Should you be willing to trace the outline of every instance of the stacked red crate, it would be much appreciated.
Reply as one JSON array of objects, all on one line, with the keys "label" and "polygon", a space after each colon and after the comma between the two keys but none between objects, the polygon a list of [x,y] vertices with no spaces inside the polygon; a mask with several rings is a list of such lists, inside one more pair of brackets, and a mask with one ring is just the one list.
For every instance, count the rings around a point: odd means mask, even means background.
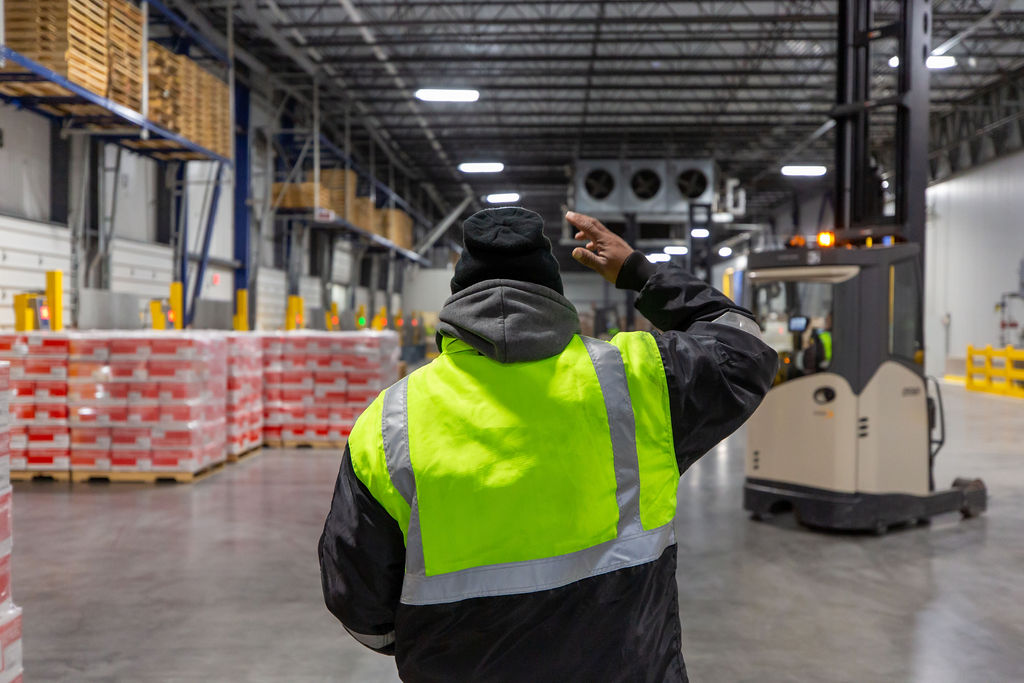
[{"label": "stacked red crate", "polygon": [[204,333],[118,332],[77,333],[72,335],[68,390],[71,421],[72,469],[86,470],[195,472],[226,458],[226,341],[223,334]]},{"label": "stacked red crate", "polygon": [[20,682],[22,678],[22,642],[21,609],[13,604],[11,588],[12,513],[12,489],[10,483],[10,418],[7,410],[11,387],[11,365],[6,362],[0,362],[0,683]]},{"label": "stacked red crate", "polygon": [[240,455],[263,444],[263,362],[262,341],[260,337],[250,333],[228,334],[227,391],[227,424],[228,452],[232,455]]},{"label": "stacked red crate", "polygon": [[269,333],[262,335],[264,356],[264,436],[269,443],[288,442],[315,444],[341,444],[347,439],[356,418],[381,391],[398,379],[398,336],[392,332],[324,332],[298,331],[285,333]]},{"label": "stacked red crate", "polygon": [[282,387],[281,383],[283,367],[282,357],[284,337],[283,333],[277,332],[259,333],[262,356],[261,360],[263,380],[263,436],[265,441],[274,444],[280,444],[282,439],[284,419],[281,405],[282,395]]},{"label": "stacked red crate", "polygon": [[70,451],[67,394],[68,350],[69,340],[66,334],[33,332],[0,334],[0,360],[10,362],[10,376],[11,470],[68,470]]}]

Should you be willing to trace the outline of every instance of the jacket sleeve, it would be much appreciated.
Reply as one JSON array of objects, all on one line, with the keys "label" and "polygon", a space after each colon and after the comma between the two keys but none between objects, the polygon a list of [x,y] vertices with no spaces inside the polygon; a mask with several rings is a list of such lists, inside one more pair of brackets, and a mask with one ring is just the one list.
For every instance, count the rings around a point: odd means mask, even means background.
[{"label": "jacket sleeve", "polygon": [[383,654],[394,654],[394,640],[395,615],[399,603],[404,572],[405,550],[403,535],[397,523],[375,499],[354,473],[350,452],[346,446],[337,480],[331,506],[319,544],[319,554],[323,592],[327,607],[342,623],[346,630],[363,645]]},{"label": "jacket sleeve", "polygon": [[771,386],[777,370],[778,358],[776,352],[762,341],[759,328],[751,313],[677,265],[669,263],[656,268],[639,252],[635,252],[623,265],[616,283],[618,287],[640,291],[635,307],[663,332],[655,335],[667,377],[674,447],[681,474],[705,453],[743,424],[755,410]]}]

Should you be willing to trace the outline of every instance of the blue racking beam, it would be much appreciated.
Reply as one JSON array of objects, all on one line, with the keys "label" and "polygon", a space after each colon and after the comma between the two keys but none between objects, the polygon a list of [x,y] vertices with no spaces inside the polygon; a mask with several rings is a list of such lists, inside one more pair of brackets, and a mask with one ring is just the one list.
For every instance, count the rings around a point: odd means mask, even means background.
[{"label": "blue racking beam", "polygon": [[[221,190],[222,177],[225,164],[221,163],[217,167],[205,230],[203,237],[203,243],[194,286],[192,292],[191,301],[188,305],[186,319],[186,326],[190,326],[194,320],[196,306],[202,287],[206,268],[209,261],[209,252],[213,234]],[[185,246],[187,254],[187,242]]]},{"label": "blue racking beam", "polygon": [[235,117],[233,141],[235,153],[235,178],[233,204],[234,218],[234,238],[233,255],[238,265],[234,271],[234,292],[236,309],[237,311],[237,292],[241,289],[247,289],[249,285],[251,234],[249,201],[250,180],[251,174],[249,140],[251,100],[249,88],[236,80],[234,93]]}]

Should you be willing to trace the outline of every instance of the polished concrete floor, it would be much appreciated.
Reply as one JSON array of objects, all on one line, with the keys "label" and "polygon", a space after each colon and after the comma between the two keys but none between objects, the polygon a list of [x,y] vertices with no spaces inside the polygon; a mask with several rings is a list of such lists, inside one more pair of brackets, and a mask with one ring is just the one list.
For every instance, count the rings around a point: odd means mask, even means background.
[{"label": "polished concrete floor", "polygon": [[[18,484],[15,493],[14,596],[24,608],[25,667],[28,681],[348,681],[397,681],[392,661],[359,647],[322,606],[315,547],[327,509],[339,458],[336,453],[267,451],[193,486],[170,486]],[[709,454],[681,480],[678,529],[680,601],[686,661],[695,682],[1024,681],[1024,402],[967,394],[959,387],[946,387],[950,439],[937,467],[937,480],[946,485],[958,474],[984,477],[992,493],[988,515],[964,522],[954,515],[939,518],[929,527],[895,531],[884,537],[813,533],[784,518],[770,524],[750,522],[741,510],[742,433]]]}]

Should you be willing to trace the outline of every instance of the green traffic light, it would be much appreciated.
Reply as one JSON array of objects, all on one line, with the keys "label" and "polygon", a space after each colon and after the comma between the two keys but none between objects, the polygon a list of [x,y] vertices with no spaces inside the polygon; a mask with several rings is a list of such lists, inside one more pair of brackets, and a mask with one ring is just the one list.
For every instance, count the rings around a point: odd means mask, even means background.
[{"label": "green traffic light", "polygon": [[362,316],[358,318],[358,325],[363,326],[365,326],[366,322],[366,318]]}]

